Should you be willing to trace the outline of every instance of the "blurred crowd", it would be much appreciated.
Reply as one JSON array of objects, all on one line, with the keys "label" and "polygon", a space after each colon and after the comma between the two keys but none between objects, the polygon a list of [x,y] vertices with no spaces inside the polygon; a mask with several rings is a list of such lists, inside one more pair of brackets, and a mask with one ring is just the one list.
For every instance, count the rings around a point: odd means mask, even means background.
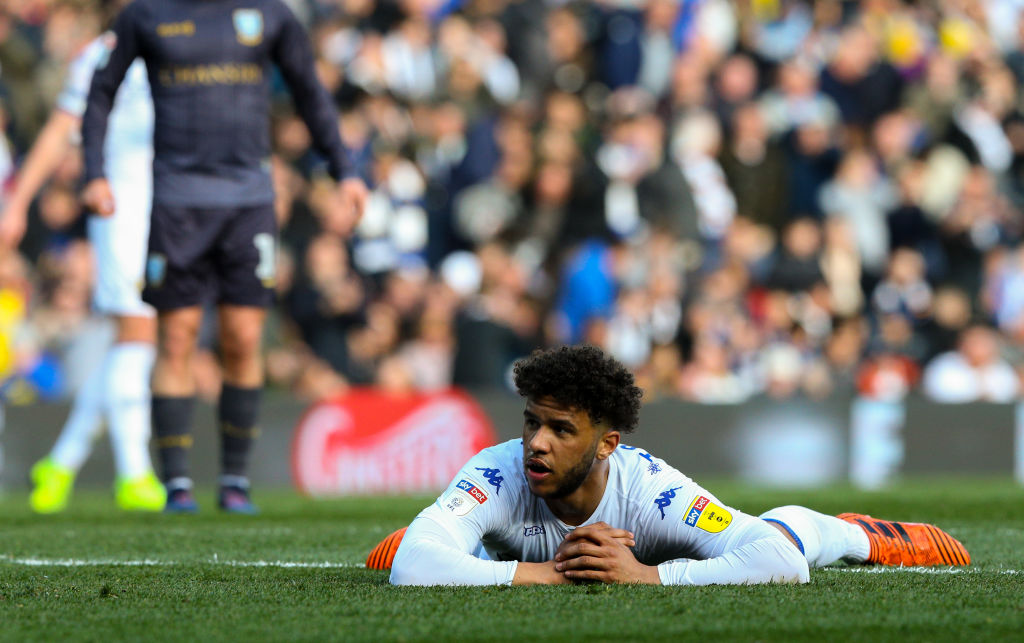
[{"label": "blurred crowd", "polygon": [[[320,79],[336,99],[349,160],[373,188],[367,211],[359,222],[337,216],[332,186],[281,81],[274,82],[273,173],[281,231],[277,307],[266,336],[270,383],[312,399],[370,383],[395,391],[508,387],[510,363],[535,347],[581,341],[601,346],[634,369],[648,396],[732,404],[758,395],[823,397],[835,392],[896,400],[915,388],[941,401],[1014,400],[1024,372],[1024,94],[1024,3],[1017,0],[852,1],[738,0],[395,0],[288,0],[312,36]],[[27,373],[56,389],[74,382],[73,351],[98,333],[88,306],[92,272],[77,199],[82,160],[72,155],[37,201],[20,253],[4,252],[0,266],[0,371]],[[100,26],[88,1],[4,0],[0,21],[0,100],[3,106],[0,175],[10,181],[52,104],[69,61]],[[209,395],[219,386],[213,359],[197,365]]]}]

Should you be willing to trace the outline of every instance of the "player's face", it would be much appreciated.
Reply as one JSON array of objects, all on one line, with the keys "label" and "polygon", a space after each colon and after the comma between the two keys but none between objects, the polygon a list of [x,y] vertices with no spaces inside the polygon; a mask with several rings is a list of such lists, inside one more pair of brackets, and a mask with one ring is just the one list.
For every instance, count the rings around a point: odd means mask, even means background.
[{"label": "player's face", "polygon": [[602,427],[595,425],[585,411],[560,406],[549,398],[528,401],[524,413],[523,443],[524,455],[524,471],[532,493],[539,497],[553,499],[563,498],[578,490],[586,480],[594,465],[598,452],[602,447],[606,430]]}]

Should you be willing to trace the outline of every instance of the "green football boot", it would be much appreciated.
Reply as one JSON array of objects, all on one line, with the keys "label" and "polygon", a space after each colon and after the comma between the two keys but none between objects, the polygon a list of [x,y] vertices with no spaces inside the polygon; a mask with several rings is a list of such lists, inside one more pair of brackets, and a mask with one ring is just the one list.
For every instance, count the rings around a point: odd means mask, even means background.
[{"label": "green football boot", "polygon": [[167,497],[165,488],[152,471],[130,479],[118,478],[115,491],[116,501],[119,508],[126,511],[159,512],[164,509]]},{"label": "green football boot", "polygon": [[32,467],[30,475],[33,487],[29,500],[30,505],[33,511],[43,514],[57,513],[65,509],[72,493],[75,476],[75,472],[56,463],[51,457],[47,456]]}]

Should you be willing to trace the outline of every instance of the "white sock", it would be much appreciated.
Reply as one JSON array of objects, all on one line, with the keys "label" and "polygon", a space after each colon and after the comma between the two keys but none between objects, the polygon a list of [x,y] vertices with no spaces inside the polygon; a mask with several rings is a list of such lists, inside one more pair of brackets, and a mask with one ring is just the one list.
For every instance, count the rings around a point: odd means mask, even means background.
[{"label": "white sock", "polygon": [[235,487],[246,490],[250,488],[250,480],[245,476],[223,474],[219,476],[219,485],[222,487]]},{"label": "white sock", "polygon": [[115,343],[107,355],[104,386],[111,444],[117,473],[120,477],[132,479],[152,471],[149,449],[149,441],[151,433],[150,377],[155,355],[155,348],[150,344],[143,342]]},{"label": "white sock", "polygon": [[870,544],[866,533],[857,525],[799,506],[791,505],[772,509],[761,515],[761,519],[782,524],[797,540],[811,568],[829,565],[843,558],[852,562],[864,562],[868,557],[870,550]]},{"label": "white sock", "polygon": [[107,360],[103,359],[93,370],[76,393],[70,413],[49,456],[59,465],[77,472],[91,453],[93,442],[102,428],[103,396],[103,387],[102,378]]}]

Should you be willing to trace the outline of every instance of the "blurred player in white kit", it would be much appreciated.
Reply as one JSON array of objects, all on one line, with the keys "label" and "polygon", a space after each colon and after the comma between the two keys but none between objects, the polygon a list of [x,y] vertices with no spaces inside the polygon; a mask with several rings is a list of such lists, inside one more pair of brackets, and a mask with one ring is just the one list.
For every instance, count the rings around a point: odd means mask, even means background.
[{"label": "blurred player in white kit", "polygon": [[[153,472],[148,447],[151,429],[150,404],[150,376],[155,354],[155,317],[153,309],[141,299],[152,195],[152,154],[153,106],[144,62],[135,60],[117,94],[105,143],[107,166],[117,209],[112,217],[90,216],[87,233],[96,259],[95,308],[116,319],[117,335],[113,345],[76,394],[72,410],[52,451],[32,467],[30,506],[38,513],[56,513],[66,508],[78,470],[90,454],[93,441],[106,420],[117,472],[115,491],[117,505],[124,510],[162,511],[166,500],[166,491]],[[106,34],[90,42],[71,63],[68,77],[54,110],[26,158],[13,191],[0,218],[0,245],[15,249],[25,232],[28,207],[77,140],[94,69],[103,65],[115,44],[112,34]]]}]

